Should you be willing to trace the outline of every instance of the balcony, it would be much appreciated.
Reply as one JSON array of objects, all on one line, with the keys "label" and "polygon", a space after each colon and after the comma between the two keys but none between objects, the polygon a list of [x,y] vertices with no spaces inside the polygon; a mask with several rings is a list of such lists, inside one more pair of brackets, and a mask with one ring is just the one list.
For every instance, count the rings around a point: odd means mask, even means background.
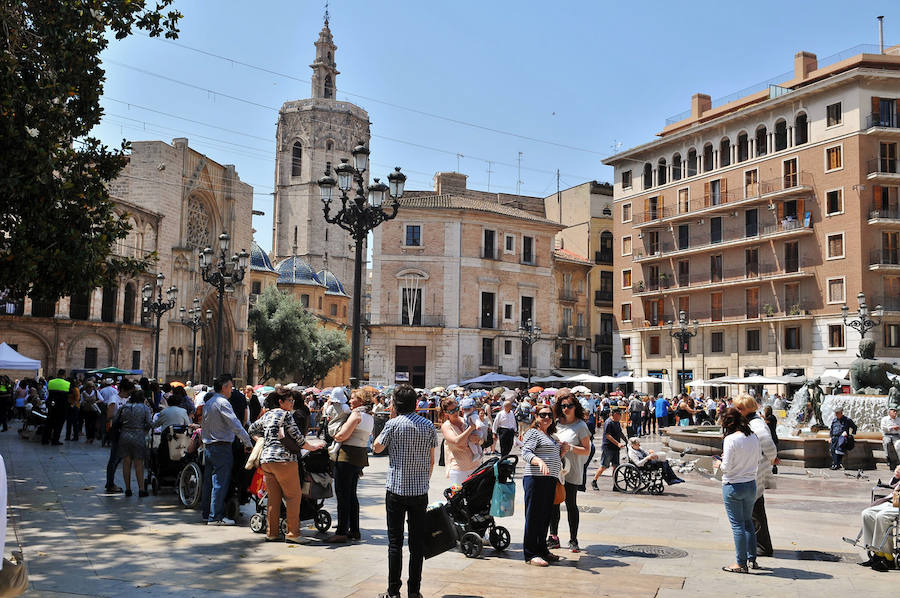
[{"label": "balcony", "polygon": [[419,327],[444,327],[444,315],[414,314],[411,319],[409,314],[365,314],[362,319],[363,324],[371,326],[396,326]]},{"label": "balcony", "polygon": [[[680,292],[701,290],[725,286],[738,286],[759,284],[766,281],[802,278],[815,275],[811,269],[814,265],[811,260],[805,258],[783,262],[783,266],[772,264],[743,265],[738,267],[726,268],[720,272],[712,271],[695,273],[687,277],[680,277],[677,282]],[[633,293],[635,297],[644,297],[658,294],[673,285],[675,281],[669,276],[666,283],[646,284],[642,281],[638,282],[637,290]]]},{"label": "balcony", "polygon": [[572,358],[566,357],[560,357],[559,368],[562,369],[581,369],[586,370],[590,368],[590,361],[585,359]]},{"label": "balcony", "polygon": [[571,289],[561,289],[558,296],[560,301],[569,302],[577,302],[577,297],[575,291]]},{"label": "balcony", "polygon": [[691,199],[688,204],[679,206],[677,213],[673,206],[665,206],[643,213],[634,213],[632,227],[637,228],[645,228],[663,223],[680,221],[698,217],[699,215],[725,211],[765,201],[771,202],[797,196],[806,195],[806,202],[814,201],[813,190],[813,178],[811,173],[804,171],[746,185],[742,191],[712,194]]},{"label": "balcony", "polygon": [[596,265],[605,265],[609,266],[613,265],[613,256],[612,252],[608,251],[595,251],[594,261]]},{"label": "balcony", "polygon": [[892,224],[900,223],[900,207],[896,206],[883,206],[876,208],[874,202],[868,213],[868,224],[872,225],[877,224]]},{"label": "balcony", "polygon": [[900,135],[900,120],[896,114],[887,114],[873,113],[866,116],[866,134],[889,134]]},{"label": "balcony", "polygon": [[900,160],[887,158],[875,158],[867,161],[867,179],[874,182],[879,183],[896,184],[900,183]]},{"label": "balcony", "polygon": [[[809,312],[813,305],[809,302],[802,301],[794,305],[773,307],[770,316],[766,311],[764,302],[757,305],[755,311],[753,306],[734,306],[724,307],[718,310],[692,310],[687,315],[690,321],[696,320],[702,325],[722,322],[729,323],[745,323],[775,319],[785,319],[812,318]],[[669,316],[657,319],[634,316],[631,323],[632,329],[659,327],[668,327]],[[627,330],[627,324],[623,324],[623,328]]]},{"label": "balcony", "polygon": [[588,336],[588,331],[587,326],[581,325],[562,324],[560,328],[558,336],[562,338],[584,338]]},{"label": "balcony", "polygon": [[883,248],[870,251],[869,260],[869,270],[877,270],[900,271],[900,250],[897,248]]},{"label": "balcony", "polygon": [[884,311],[895,312],[900,312],[900,296],[877,295],[871,298],[871,305],[875,306],[880,305]]},{"label": "balcony", "polygon": [[633,261],[641,263],[672,257],[679,257],[701,253],[711,250],[721,250],[744,245],[757,243],[762,240],[799,236],[813,233],[812,222],[805,222],[795,219],[786,219],[781,222],[761,227],[757,235],[750,235],[728,239],[717,242],[709,242],[687,246],[683,248],[677,248],[673,242],[663,242],[658,245],[653,252],[648,252],[648,255],[635,254]]},{"label": "balcony", "polygon": [[599,351],[611,347],[613,343],[613,335],[610,331],[606,333],[603,333],[594,335],[594,350]]},{"label": "balcony", "polygon": [[596,290],[594,294],[594,305],[598,307],[610,306],[613,302],[613,294],[612,290]]}]

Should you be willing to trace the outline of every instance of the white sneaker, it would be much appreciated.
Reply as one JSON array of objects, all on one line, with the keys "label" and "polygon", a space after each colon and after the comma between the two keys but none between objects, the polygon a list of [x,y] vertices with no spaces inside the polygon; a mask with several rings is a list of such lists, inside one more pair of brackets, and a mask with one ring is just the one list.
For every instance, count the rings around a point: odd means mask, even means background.
[{"label": "white sneaker", "polygon": [[223,517],[223,518],[219,523],[219,525],[226,526],[232,526],[236,525],[236,524],[235,520]]}]

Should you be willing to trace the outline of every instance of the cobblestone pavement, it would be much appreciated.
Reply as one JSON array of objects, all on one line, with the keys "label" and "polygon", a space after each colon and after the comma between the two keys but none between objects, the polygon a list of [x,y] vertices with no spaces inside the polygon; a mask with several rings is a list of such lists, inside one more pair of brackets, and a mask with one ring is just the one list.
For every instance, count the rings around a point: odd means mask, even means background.
[{"label": "cobblestone pavement", "polygon": [[[477,596],[485,597],[582,595],[628,597],[817,596],[848,596],[862,590],[869,595],[896,595],[900,572],[879,573],[857,566],[860,553],[841,541],[841,536],[855,536],[875,477],[889,478],[884,466],[867,480],[852,479],[839,472],[782,468],[776,489],[767,492],[768,514],[776,556],[759,560],[769,570],[749,575],[727,574],[720,567],[733,561],[733,546],[718,483],[695,473],[684,474],[688,482],[667,490],[663,496],[625,495],[611,492],[611,479],[605,476],[600,490],[579,494],[581,554],[557,550],[565,559],[547,569],[526,566],[522,560],[523,506],[520,482],[515,516],[500,522],[511,530],[513,545],[503,554],[486,547],[481,559],[468,559],[455,550],[426,561],[422,592],[426,597]],[[80,442],[52,448],[21,440],[12,429],[0,436],[0,450],[7,464],[10,488],[9,499],[30,571],[31,596],[261,596],[373,597],[386,588],[386,543],[383,500],[387,459],[375,456],[360,483],[363,542],[337,547],[318,542],[303,546],[267,543],[245,525],[252,505],[244,506],[244,524],[233,528],[202,526],[198,511],[183,509],[171,491],[143,499],[103,492],[107,450]],[[635,544],[675,548],[674,558],[646,555],[624,548]],[[445,485],[444,468],[437,467],[432,480],[431,500],[438,500]],[[564,514],[559,535],[564,547],[569,540]],[[15,542],[11,527],[6,550]],[[317,539],[311,526],[303,534]],[[325,504],[335,515],[333,498]],[[656,442],[644,442],[649,448],[660,448]]]}]

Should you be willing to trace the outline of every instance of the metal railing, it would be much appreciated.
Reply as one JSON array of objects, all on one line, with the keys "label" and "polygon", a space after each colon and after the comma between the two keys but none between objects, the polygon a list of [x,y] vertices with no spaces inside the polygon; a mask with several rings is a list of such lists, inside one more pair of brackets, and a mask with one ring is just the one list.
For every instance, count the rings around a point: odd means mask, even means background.
[{"label": "metal railing", "polygon": [[562,324],[559,330],[559,337],[568,338],[579,338],[586,337],[588,333],[588,330],[586,326],[582,325]]},{"label": "metal railing", "polygon": [[570,369],[589,369],[590,365],[590,361],[586,359],[569,358],[565,357],[560,357],[559,368]]},{"label": "metal railing", "polygon": [[595,251],[594,261],[596,265],[613,265],[613,256],[612,252],[606,251]]},{"label": "metal railing", "polygon": [[878,207],[873,203],[868,216],[869,219],[900,219],[900,206],[886,206]]},{"label": "metal railing", "polygon": [[867,161],[867,174],[896,174],[900,173],[900,160],[896,159],[878,157],[880,158],[874,158]]},{"label": "metal railing", "polygon": [[559,300],[562,301],[573,302],[577,300],[577,297],[575,291],[571,289],[563,289],[559,291]]},{"label": "metal railing", "polygon": [[900,249],[896,248],[883,248],[870,251],[869,260],[869,265],[900,265]]},{"label": "metal railing", "polygon": [[690,250],[695,251],[702,251],[706,249],[712,249],[730,242],[748,240],[757,240],[786,232],[804,229],[813,229],[811,220],[809,226],[805,226],[805,222],[797,219],[786,219],[782,221],[764,226],[757,226],[757,234],[746,234],[746,228],[744,236],[724,237],[718,241],[712,241],[704,240],[700,242],[689,243],[686,247],[680,248],[669,242],[659,243],[659,251],[655,252],[648,251],[646,256],[636,254],[636,260],[643,260],[649,257],[662,257],[677,252]]},{"label": "metal railing", "polygon": [[594,303],[596,306],[607,305],[613,303],[613,292],[610,290],[605,291],[601,290],[596,290],[594,296]]},{"label": "metal railing", "polygon": [[871,304],[881,306],[883,310],[890,311],[900,311],[900,296],[877,295],[872,297]]},{"label": "metal railing", "polygon": [[883,115],[879,113],[873,113],[866,116],[866,129],[875,127],[890,128],[900,128],[900,120],[896,114]]},{"label": "metal railing", "polygon": [[666,289],[673,286],[686,287],[720,283],[731,283],[743,280],[754,279],[785,274],[799,273],[814,265],[811,259],[803,257],[795,260],[787,260],[780,264],[768,263],[746,264],[734,267],[695,273],[688,276],[673,277],[670,275],[662,285],[659,281],[639,281],[635,293],[653,292]]},{"label": "metal railing", "polygon": [[382,314],[366,315],[364,319],[365,323],[373,325],[385,326],[444,327],[444,315],[420,314],[407,314],[399,313],[397,314]]}]

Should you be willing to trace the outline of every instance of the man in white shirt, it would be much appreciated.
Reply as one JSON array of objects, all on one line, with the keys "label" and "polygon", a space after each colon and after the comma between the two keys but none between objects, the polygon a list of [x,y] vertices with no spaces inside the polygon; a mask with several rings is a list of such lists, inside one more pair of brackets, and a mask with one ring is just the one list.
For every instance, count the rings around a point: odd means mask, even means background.
[{"label": "man in white shirt", "polygon": [[[887,415],[882,418],[880,422],[880,426],[883,436],[883,445],[888,463],[890,468],[894,467],[900,457],[900,420],[897,409],[890,408]],[[892,446],[896,455],[892,456],[890,449]]]},{"label": "man in white shirt", "polygon": [[506,456],[510,453],[517,430],[517,424],[513,408],[513,402],[510,400],[505,400],[501,410],[495,416],[493,423],[493,430],[499,440],[501,454],[501,458]]},{"label": "man in white shirt", "polygon": [[110,403],[116,403],[119,398],[117,389],[113,384],[113,379],[107,378],[102,380],[99,392],[99,401],[102,405],[100,414],[97,425],[102,439],[101,446],[109,446],[110,442],[107,431],[108,412]]}]

